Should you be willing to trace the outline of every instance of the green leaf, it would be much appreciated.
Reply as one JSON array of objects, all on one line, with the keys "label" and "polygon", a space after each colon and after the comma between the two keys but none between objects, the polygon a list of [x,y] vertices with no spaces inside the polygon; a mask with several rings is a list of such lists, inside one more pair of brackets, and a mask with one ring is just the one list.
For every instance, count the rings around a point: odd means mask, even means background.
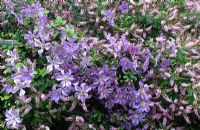
[{"label": "green leaf", "polygon": [[6,95],[2,98],[5,100],[8,100],[11,96],[10,95]]},{"label": "green leaf", "polygon": [[66,110],[66,105],[64,104],[62,104],[62,109],[63,111]]},{"label": "green leaf", "polygon": [[59,86],[58,83],[54,83],[53,85],[54,87],[58,87]]},{"label": "green leaf", "polygon": [[66,29],[65,31],[67,36],[71,38],[75,37],[75,33],[73,29]]},{"label": "green leaf", "polygon": [[62,18],[59,16],[57,16],[56,19],[56,23],[61,23],[62,22]]},{"label": "green leaf", "polygon": [[55,26],[62,26],[66,24],[66,20],[64,20],[59,16],[57,16],[55,22]]},{"label": "green leaf", "polygon": [[39,69],[38,72],[38,74],[42,76],[43,78],[46,74],[46,68],[42,68],[44,69]]},{"label": "green leaf", "polygon": [[46,105],[47,110],[48,109],[51,109],[52,105],[50,104]]},{"label": "green leaf", "polygon": [[182,48],[180,48],[177,53],[176,60],[175,58],[175,63],[183,65],[187,63],[188,61],[189,63],[189,59],[184,53],[184,49]]},{"label": "green leaf", "polygon": [[48,15],[50,11],[46,9],[44,9],[44,13],[47,15]]},{"label": "green leaf", "polygon": [[24,25],[27,26],[30,24],[30,19],[25,19],[24,21]]},{"label": "green leaf", "polygon": [[10,67],[6,68],[3,72],[4,74],[8,74],[12,72],[12,69],[13,68]]}]

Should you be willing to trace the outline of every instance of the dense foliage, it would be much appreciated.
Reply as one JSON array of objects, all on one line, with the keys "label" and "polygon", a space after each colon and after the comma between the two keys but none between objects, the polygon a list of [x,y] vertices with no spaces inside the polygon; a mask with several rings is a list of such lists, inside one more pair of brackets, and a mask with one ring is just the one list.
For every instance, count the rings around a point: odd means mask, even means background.
[{"label": "dense foliage", "polygon": [[[4,130],[8,129],[37,130],[60,130],[64,129],[75,130],[83,129],[106,130],[159,129],[173,129],[177,130],[194,129],[200,129],[199,121],[200,117],[199,113],[200,109],[200,38],[200,0],[118,0],[105,1],[99,0],[95,1],[89,0],[50,0],[46,1],[42,0],[38,1],[30,0],[4,0],[0,2],[1,13],[0,11],[0,38],[1,42],[0,59],[0,99],[1,103],[0,112],[0,129]],[[16,44],[11,44],[8,39],[14,40]]]}]

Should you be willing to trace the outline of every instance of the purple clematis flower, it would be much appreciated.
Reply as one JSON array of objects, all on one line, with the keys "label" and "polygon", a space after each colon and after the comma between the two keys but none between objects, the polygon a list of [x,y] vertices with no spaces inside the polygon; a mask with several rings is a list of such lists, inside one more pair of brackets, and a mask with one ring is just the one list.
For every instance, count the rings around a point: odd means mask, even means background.
[{"label": "purple clematis flower", "polygon": [[99,86],[98,89],[98,93],[100,93],[100,95],[99,99],[104,99],[105,97],[105,99],[110,96],[113,91],[113,87],[112,89],[111,86],[109,82],[108,82],[104,85],[106,86]]},{"label": "purple clematis flower", "polygon": [[129,9],[128,4],[128,3],[124,1],[123,1],[119,7],[119,10],[123,13],[127,13],[128,11],[128,7]]},{"label": "purple clematis flower", "polygon": [[117,42],[117,39],[113,36],[111,36],[111,34],[104,31],[104,35],[105,37],[109,42],[109,44],[105,44],[102,46],[106,48],[105,49],[109,52],[114,55],[115,58],[119,56],[120,54],[121,49],[122,45],[122,42]]},{"label": "purple clematis flower", "polygon": [[141,99],[144,100],[148,100],[148,95],[147,97],[146,91],[150,90],[149,89],[149,86],[145,84],[144,86],[144,84],[141,80],[139,83],[140,89],[138,91],[139,93],[138,97],[139,95]]},{"label": "purple clematis flower", "polygon": [[74,91],[74,86],[70,86],[68,87],[62,88],[64,87],[58,88],[61,90],[61,94],[66,97],[68,97],[70,93],[70,92]]},{"label": "purple clematis flower", "polygon": [[55,69],[59,70],[59,66],[63,63],[62,59],[61,61],[58,56],[54,56],[52,60],[49,56],[46,56],[48,62],[50,63],[47,67],[46,73],[47,72],[48,73],[52,71],[54,69]]},{"label": "purple clematis flower", "polygon": [[44,28],[48,21],[48,20],[47,16],[43,15],[45,16],[39,16],[41,17],[37,18],[38,26],[40,28]]},{"label": "purple clematis flower", "polygon": [[123,49],[122,47],[122,49],[125,51],[127,51],[128,48],[130,44],[130,41],[129,43],[126,37],[126,33],[122,35],[119,40],[122,44]]},{"label": "purple clematis flower", "polygon": [[122,70],[125,71],[129,69],[136,69],[137,65],[132,62],[130,62],[128,58],[124,57],[125,58],[120,59],[120,65],[122,66]]},{"label": "purple clematis flower", "polygon": [[106,100],[105,106],[106,108],[111,110],[114,106],[114,101],[112,100],[108,100],[107,102]]},{"label": "purple clematis flower", "polygon": [[59,100],[60,100],[64,99],[64,95],[62,95],[62,89],[60,88],[56,89],[54,86],[51,92],[50,90],[49,96],[51,101],[53,101],[57,103],[58,105]]},{"label": "purple clematis flower", "polygon": [[[51,40],[53,36],[54,38],[54,34],[52,33],[54,33],[52,29],[46,28],[42,27],[44,28],[40,27],[38,28],[39,30],[38,35],[42,42],[52,41]],[[44,20],[43,22],[45,22]]]},{"label": "purple clematis flower", "polygon": [[15,93],[20,90],[26,88],[30,88],[31,86],[31,80],[27,80],[23,81],[19,80],[14,80],[15,84],[14,89],[13,87],[12,93]]},{"label": "purple clematis flower", "polygon": [[28,33],[24,35],[24,39],[30,44],[31,48],[35,47],[35,44],[36,40],[38,37],[35,31],[31,32],[30,30]]},{"label": "purple clematis flower", "polygon": [[129,93],[128,99],[129,97],[129,105],[131,108],[135,108],[136,104],[139,103],[140,99],[138,98],[139,96],[139,92],[134,90],[131,90]]},{"label": "purple clematis flower", "polygon": [[38,12],[42,9],[41,6],[42,5],[38,2],[36,3],[31,4],[33,5],[28,5],[27,8],[21,10],[21,13],[25,15],[25,17],[30,18],[34,18]]},{"label": "purple clematis flower", "polygon": [[38,50],[38,54],[41,56],[44,51],[45,50],[49,50],[50,49],[50,45],[51,45],[48,41],[46,44],[43,38],[41,42],[39,39],[36,39],[35,43],[35,47],[39,47],[41,49]]},{"label": "purple clematis flower", "polygon": [[15,49],[12,51],[8,50],[7,53],[7,54],[9,57],[10,58],[6,58],[5,61],[6,61],[8,65],[14,66],[16,61],[20,60],[19,59],[19,56],[16,49]]},{"label": "purple clematis flower", "polygon": [[126,97],[127,93],[121,90],[123,89],[119,88],[116,90],[115,101],[114,102],[119,104],[123,106],[124,105],[127,103]]},{"label": "purple clematis flower", "polygon": [[74,39],[70,39],[69,42],[66,42],[64,43],[65,55],[62,55],[68,60],[66,61],[71,61],[73,59],[77,59],[77,55],[76,51],[79,49],[80,49],[78,45],[76,44],[78,43],[74,43]]},{"label": "purple clematis flower", "polygon": [[92,88],[88,86],[84,83],[83,83],[79,86],[81,87],[75,86],[75,92],[76,90],[75,96],[80,100],[81,100],[82,103],[85,103],[86,99],[90,98],[92,96],[88,94],[89,90],[90,92]]},{"label": "purple clematis flower", "polygon": [[144,121],[145,115],[142,113],[138,113],[131,110],[129,110],[129,114],[131,115],[129,118],[131,121],[133,125],[133,126],[137,126],[139,123]]},{"label": "purple clematis flower", "polygon": [[100,86],[106,83],[109,79],[110,78],[105,75],[105,74],[101,74],[101,76],[100,74],[98,78],[94,78],[93,85],[96,85],[94,86],[99,85],[100,85]]},{"label": "purple clematis flower", "polygon": [[135,57],[135,55],[139,53],[140,51],[141,53],[141,45],[139,44],[134,45],[136,44],[126,44],[128,45],[124,45],[123,49],[126,51],[128,51],[130,55],[133,55],[131,56]]},{"label": "purple clematis flower", "polygon": [[150,59],[151,58],[147,57],[143,65],[143,69],[145,73],[146,71],[147,70],[149,66]]},{"label": "purple clematis flower", "polygon": [[162,58],[161,65],[162,68],[167,69],[170,65],[170,59],[166,58]]},{"label": "purple clematis flower", "polygon": [[105,84],[105,83],[111,78],[107,76],[103,68],[102,71],[101,69],[98,73],[97,71],[98,75],[98,77],[94,77],[93,84],[93,85],[98,86],[96,85],[100,85],[100,86]]},{"label": "purple clematis flower", "polygon": [[151,53],[149,49],[147,48],[145,48],[144,52],[146,55],[146,59],[143,65],[143,68],[144,72],[148,69],[151,56]]},{"label": "purple clematis flower", "polygon": [[22,118],[21,120],[19,114],[19,109],[16,109],[12,108],[8,110],[6,110],[5,114],[6,120],[5,118],[6,123],[6,127],[9,129],[19,129],[22,122]]},{"label": "purple clematis flower", "polygon": [[59,56],[64,56],[66,53],[65,45],[64,44],[60,44],[56,43],[53,45],[55,45],[53,49],[54,53]]},{"label": "purple clematis flower", "polygon": [[161,47],[165,45],[166,43],[166,39],[164,35],[162,33],[160,36],[156,38],[156,46]]},{"label": "purple clematis flower", "polygon": [[120,65],[122,66],[122,70],[125,71],[129,69],[128,65],[129,67],[129,62],[128,58],[124,58],[120,59]]},{"label": "purple clematis flower", "polygon": [[114,22],[115,17],[114,13],[110,10],[107,10],[104,15],[104,18],[107,22],[108,20],[109,25],[113,27],[114,27],[115,23]]},{"label": "purple clematis flower", "polygon": [[9,84],[2,84],[3,88],[2,91],[6,92],[7,94],[12,93],[13,89],[13,87]]},{"label": "purple clematis flower", "polygon": [[22,100],[25,104],[26,100],[25,93],[26,93],[24,89],[20,89],[19,94],[19,99]]},{"label": "purple clematis flower", "polygon": [[83,54],[83,57],[81,57],[82,61],[80,63],[81,66],[84,67],[91,66],[93,64],[91,62],[92,58],[93,57],[89,56],[87,58],[86,53],[85,51]]},{"label": "purple clematis flower", "polygon": [[61,75],[59,75],[55,78],[59,81],[61,81],[61,82],[60,86],[64,88],[65,87],[70,87],[72,83],[71,81],[75,80],[74,79],[71,73],[72,73],[70,69],[66,74],[64,71],[61,71]]},{"label": "purple clematis flower", "polygon": [[155,65],[156,67],[161,56],[161,52],[162,53],[160,50],[158,54],[155,58]]},{"label": "purple clematis flower", "polygon": [[23,68],[19,68],[17,71],[17,73],[13,75],[13,79],[15,80],[19,80],[23,81],[28,80],[32,80],[32,78],[34,71],[32,69],[28,69],[28,67],[24,66]]},{"label": "purple clematis flower", "polygon": [[20,12],[26,16],[24,17],[30,18],[34,18],[37,12],[37,11],[33,5],[28,5],[27,8],[24,9]]},{"label": "purple clematis flower", "polygon": [[150,111],[150,106],[154,105],[152,104],[153,103],[148,100],[141,100],[141,101],[136,107],[136,108],[139,113],[148,112]]},{"label": "purple clematis flower", "polygon": [[174,39],[172,38],[171,38],[165,42],[167,43],[166,46],[166,50],[169,51],[169,57],[176,57],[176,55],[178,51],[178,46],[174,43],[176,43]]}]

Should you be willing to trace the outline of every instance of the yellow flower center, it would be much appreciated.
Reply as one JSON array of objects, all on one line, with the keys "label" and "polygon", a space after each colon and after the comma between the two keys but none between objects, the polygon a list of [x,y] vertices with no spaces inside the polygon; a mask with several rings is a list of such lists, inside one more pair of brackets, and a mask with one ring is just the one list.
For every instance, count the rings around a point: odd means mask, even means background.
[{"label": "yellow flower center", "polygon": [[143,107],[146,105],[144,101],[142,101],[141,104],[142,108]]},{"label": "yellow flower center", "polygon": [[146,90],[142,89],[140,90],[143,95],[145,92],[145,91]]},{"label": "yellow flower center", "polygon": [[138,114],[134,114],[134,118],[137,119],[138,118]]}]

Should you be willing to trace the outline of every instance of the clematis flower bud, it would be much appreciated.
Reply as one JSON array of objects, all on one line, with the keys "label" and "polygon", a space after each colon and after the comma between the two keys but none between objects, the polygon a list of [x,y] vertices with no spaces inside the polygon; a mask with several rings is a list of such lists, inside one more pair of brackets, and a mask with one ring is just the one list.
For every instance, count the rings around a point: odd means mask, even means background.
[{"label": "clematis flower bud", "polygon": [[177,93],[178,93],[178,86],[176,85],[174,85],[174,92]]},{"label": "clematis flower bud", "polygon": [[40,103],[40,97],[38,96],[35,97],[36,106],[39,107]]},{"label": "clematis flower bud", "polygon": [[31,111],[32,107],[30,105],[29,107],[25,109],[24,113],[25,115],[29,113]]},{"label": "clematis flower bud", "polygon": [[48,98],[48,96],[44,94],[41,94],[41,99],[42,101],[46,101]]}]

